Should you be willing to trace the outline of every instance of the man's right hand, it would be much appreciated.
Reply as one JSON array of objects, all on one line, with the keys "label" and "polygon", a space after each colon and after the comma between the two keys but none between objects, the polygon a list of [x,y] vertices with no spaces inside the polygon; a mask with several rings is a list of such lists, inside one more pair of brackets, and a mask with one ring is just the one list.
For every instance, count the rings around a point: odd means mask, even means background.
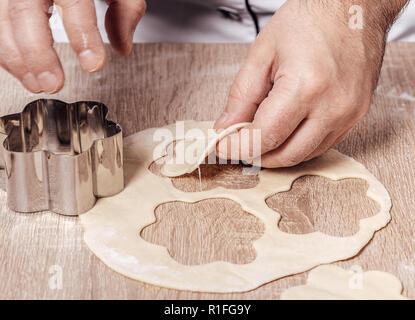
[{"label": "man's right hand", "polygon": [[[53,39],[49,25],[50,9],[54,3],[60,11],[68,38],[84,70],[88,72],[96,72],[102,68],[106,58],[104,45],[98,29],[94,1],[90,0],[0,0],[0,65],[14,76],[30,91],[36,93],[56,93],[64,86],[64,75],[60,61],[53,47]],[[105,0],[109,6],[105,20],[105,24],[109,39],[113,48],[122,55],[128,55],[131,50],[134,31],[146,8],[145,0]]]}]

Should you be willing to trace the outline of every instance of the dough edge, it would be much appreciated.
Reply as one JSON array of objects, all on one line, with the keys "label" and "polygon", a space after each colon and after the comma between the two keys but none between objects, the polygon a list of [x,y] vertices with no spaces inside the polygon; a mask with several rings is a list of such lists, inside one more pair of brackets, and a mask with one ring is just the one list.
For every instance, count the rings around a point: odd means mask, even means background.
[{"label": "dough edge", "polygon": [[[202,192],[186,193],[174,188],[169,178],[156,177],[147,169],[154,159],[148,157],[154,146],[149,139],[158,128],[151,128],[125,138],[125,166],[140,164],[139,170],[143,175],[139,180],[149,177],[158,184],[158,189],[166,193],[162,200],[154,198],[150,207],[147,203],[139,214],[124,213],[126,219],[120,222],[119,215],[126,203],[121,205],[121,210],[112,204],[128,200],[128,192],[135,184],[130,181],[123,192],[115,197],[100,199],[92,210],[80,217],[84,230],[84,239],[89,248],[108,266],[118,272],[131,278],[155,285],[174,289],[207,292],[245,292],[277,279],[309,270],[318,265],[346,259],[356,255],[373,237],[374,232],[386,226],[390,220],[391,200],[385,188],[364,166],[352,159],[332,149],[317,161],[313,161],[301,166],[297,169],[269,170],[261,171],[259,184],[253,189],[232,190],[220,188]],[[240,204],[245,211],[260,218],[266,226],[264,235],[253,243],[258,257],[249,264],[238,265],[220,261],[194,266],[181,265],[170,257],[166,248],[146,242],[138,236],[143,228],[155,222],[154,209],[160,204],[172,201],[195,202],[212,198],[224,198],[233,200]],[[265,199],[275,193],[289,190],[296,179],[305,175],[319,175],[334,180],[349,178],[360,178],[369,182],[367,195],[380,204],[381,209],[375,216],[360,220],[360,229],[355,235],[343,238],[333,237],[317,232],[304,235],[296,235],[285,233],[278,229],[279,214],[265,205]],[[212,122],[186,121],[190,127],[211,126]],[[342,163],[346,169],[341,172],[330,164],[331,160]],[[284,181],[276,186],[272,183],[278,170],[277,176]],[[316,256],[308,256],[308,250],[318,248]],[[127,225],[131,219],[135,222],[134,233]],[[138,181],[137,191],[140,186],[148,188],[144,181]],[[108,214],[111,209],[118,210],[115,215]],[[174,124],[163,128],[173,129]],[[260,204],[257,200],[258,196],[262,197]],[[137,209],[136,205],[126,211]],[[334,246],[341,250],[333,250]],[[172,142],[166,141],[165,146]],[[295,246],[296,243],[304,246]]]}]

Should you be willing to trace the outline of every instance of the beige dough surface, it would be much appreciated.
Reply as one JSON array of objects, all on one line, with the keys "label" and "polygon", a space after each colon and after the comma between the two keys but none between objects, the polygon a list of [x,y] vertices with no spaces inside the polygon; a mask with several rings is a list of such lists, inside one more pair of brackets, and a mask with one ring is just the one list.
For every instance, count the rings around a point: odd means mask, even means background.
[{"label": "beige dough surface", "polygon": [[[319,158],[293,168],[260,170],[258,186],[250,189],[226,189],[221,187],[201,192],[184,192],[175,188],[169,178],[157,176],[149,171],[149,167],[153,161],[166,155],[166,147],[176,140],[184,138],[182,134],[174,135],[159,142],[159,129],[152,127],[124,139],[124,166],[126,185],[122,192],[113,197],[99,199],[93,209],[79,217],[84,229],[84,239],[89,248],[109,267],[125,276],[155,285],[176,289],[206,292],[242,292],[254,289],[263,284],[273,280],[309,270],[319,265],[349,258],[357,254],[370,240],[376,231],[386,226],[390,220],[391,200],[385,188],[364,166],[352,159],[334,150],[330,150]],[[182,201],[192,203],[211,198],[221,198],[230,199],[240,204],[243,210],[261,219],[265,226],[264,235],[253,243],[257,255],[255,260],[246,264],[234,264],[222,261],[217,261],[206,264],[189,266],[181,264],[172,258],[165,247],[149,243],[140,237],[141,230],[156,221],[154,211],[159,204],[175,201]],[[358,232],[351,237],[336,237],[317,232],[299,235],[282,232],[277,226],[281,215],[267,206],[265,200],[273,194],[289,190],[294,180],[305,175],[318,175],[334,180],[349,178],[361,178],[368,182],[367,196],[379,203],[380,209],[374,216],[360,220]],[[185,121],[185,131],[192,130],[203,136],[213,126],[213,122]],[[175,124],[162,128],[162,130],[175,132]],[[194,167],[201,157],[195,157]],[[212,139],[219,139],[214,134]],[[235,132],[234,128],[227,132]],[[209,139],[208,146],[213,143]],[[202,155],[206,150],[200,150]]]},{"label": "beige dough surface", "polygon": [[290,288],[284,291],[281,295],[281,300],[402,300],[407,298],[401,295],[403,289],[400,280],[393,275],[389,273],[378,271],[370,271],[364,272],[358,269],[352,270],[345,270],[339,267],[331,265],[320,266],[310,271],[307,281],[305,285]]}]

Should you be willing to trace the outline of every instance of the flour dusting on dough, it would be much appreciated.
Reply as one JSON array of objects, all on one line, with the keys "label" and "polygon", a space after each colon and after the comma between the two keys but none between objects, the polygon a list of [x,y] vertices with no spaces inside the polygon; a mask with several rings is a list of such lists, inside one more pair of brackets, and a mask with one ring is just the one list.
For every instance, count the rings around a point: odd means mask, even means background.
[{"label": "flour dusting on dough", "polygon": [[[98,199],[96,205],[88,212],[79,217],[84,229],[84,239],[89,248],[107,265],[114,270],[131,278],[156,285],[175,289],[208,292],[242,292],[254,289],[270,281],[309,270],[319,265],[350,258],[357,254],[371,239],[376,231],[386,226],[390,220],[391,201],[385,188],[364,166],[333,149],[318,158],[293,168],[265,169],[258,172],[259,183],[252,189],[228,189],[221,187],[201,192],[184,192],[175,188],[170,178],[158,176],[150,172],[149,168],[154,159],[162,158],[167,152],[162,148],[156,152],[157,143],[153,138],[156,128],[140,132],[124,139],[124,171],[128,182],[122,192],[112,197]],[[240,204],[243,210],[259,218],[265,225],[264,234],[252,244],[257,254],[255,260],[247,264],[233,264],[222,260],[200,265],[183,265],[172,258],[166,248],[146,241],[140,237],[140,231],[156,221],[154,210],[162,203],[177,201],[192,203],[213,198],[230,199]],[[368,181],[367,196],[379,203],[379,212],[370,217],[360,220],[358,233],[348,237],[336,237],[318,232],[297,235],[283,232],[277,227],[281,215],[267,206],[265,199],[276,193],[288,191],[295,180],[304,175],[318,175],[334,180],[350,178],[359,178]],[[186,121],[185,126],[188,130],[199,128],[206,130],[213,127],[213,122]],[[172,136],[170,140],[164,142],[166,147],[179,137]],[[174,124],[165,128],[173,132]]]}]

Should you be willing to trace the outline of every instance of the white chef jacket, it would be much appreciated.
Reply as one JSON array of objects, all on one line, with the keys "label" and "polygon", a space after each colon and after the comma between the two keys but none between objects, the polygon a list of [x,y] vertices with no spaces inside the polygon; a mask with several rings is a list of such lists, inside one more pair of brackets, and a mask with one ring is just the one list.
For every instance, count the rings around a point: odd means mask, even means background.
[{"label": "white chef jacket", "polygon": [[[286,0],[147,0],[147,11],[138,26],[134,35],[134,42],[252,42],[257,34],[271,17]],[[388,37],[388,41],[415,41],[415,0],[412,0],[391,29]],[[68,42],[67,38],[59,16],[55,12],[51,20],[51,24],[55,42]],[[104,25],[104,19],[107,6],[104,0],[95,0],[99,25],[104,41],[108,41]]]}]

